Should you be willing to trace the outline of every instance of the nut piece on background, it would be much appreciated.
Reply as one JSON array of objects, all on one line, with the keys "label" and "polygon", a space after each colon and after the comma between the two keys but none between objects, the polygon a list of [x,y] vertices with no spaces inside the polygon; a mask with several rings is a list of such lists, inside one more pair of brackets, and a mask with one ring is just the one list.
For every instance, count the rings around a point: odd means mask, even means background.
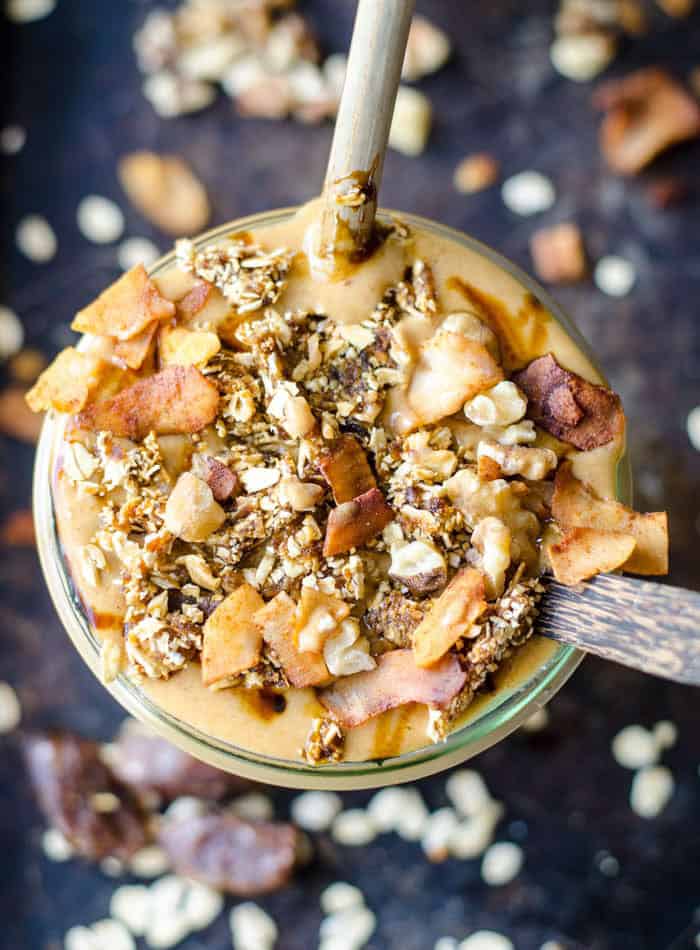
[{"label": "nut piece on background", "polygon": [[539,278],[548,283],[571,283],[579,281],[585,277],[587,270],[586,254],[580,229],[574,223],[563,223],[552,227],[540,229],[531,236],[530,247],[534,268]]},{"label": "nut piece on background", "polygon": [[453,179],[454,186],[459,193],[469,194],[484,190],[497,182],[500,174],[500,166],[497,160],[487,153],[477,153],[468,156],[461,160],[455,169]]},{"label": "nut piece on background", "polygon": [[415,15],[410,28],[402,71],[402,79],[410,82],[418,80],[439,70],[448,61],[451,51],[451,45],[448,35],[421,15]]},{"label": "nut piece on background", "polygon": [[177,236],[196,233],[204,228],[210,218],[210,205],[204,187],[188,165],[179,156],[165,155],[145,151],[128,154],[121,159],[118,166],[118,175],[123,188],[134,207],[164,232]]},{"label": "nut piece on background", "polygon": [[605,82],[596,89],[593,100],[595,106],[605,112],[599,135],[601,151],[612,170],[629,175],[638,173],[658,155],[672,145],[698,137],[700,133],[700,104],[673,78],[660,68],[652,67],[636,71],[622,78]]},{"label": "nut piece on background", "polygon": [[682,18],[687,16],[696,8],[696,0],[656,0],[659,7],[668,15],[672,17]]},{"label": "nut piece on background", "polygon": [[415,89],[400,85],[398,92],[389,138],[389,145],[396,150],[408,156],[416,156],[422,153],[426,147],[430,132],[432,120],[432,106],[427,96]]}]

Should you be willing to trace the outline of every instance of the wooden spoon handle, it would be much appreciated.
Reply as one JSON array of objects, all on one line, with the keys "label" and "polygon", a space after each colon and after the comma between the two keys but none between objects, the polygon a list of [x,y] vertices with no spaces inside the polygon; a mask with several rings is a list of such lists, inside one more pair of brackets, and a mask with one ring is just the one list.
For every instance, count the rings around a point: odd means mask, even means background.
[{"label": "wooden spoon handle", "polygon": [[542,600],[537,630],[540,634],[643,672],[692,685],[700,685],[700,593],[676,587],[619,575],[600,575],[578,588],[567,587],[552,580]]},{"label": "wooden spoon handle", "polygon": [[320,240],[318,254],[327,257],[336,254],[351,256],[353,252],[361,252],[371,243],[378,191],[414,4],[414,0],[359,0],[348,62],[347,72],[326,173]]}]

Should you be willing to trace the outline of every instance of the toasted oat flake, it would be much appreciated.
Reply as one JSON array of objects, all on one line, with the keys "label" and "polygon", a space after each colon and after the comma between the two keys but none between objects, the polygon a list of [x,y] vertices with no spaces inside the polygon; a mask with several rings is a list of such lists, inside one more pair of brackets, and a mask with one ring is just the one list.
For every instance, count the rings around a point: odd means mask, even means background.
[{"label": "toasted oat flake", "polygon": [[21,707],[17,694],[11,685],[5,682],[0,682],[0,734],[7,734],[11,732],[18,726],[21,719]]},{"label": "toasted oat flake", "polygon": [[43,853],[49,860],[60,863],[70,860],[74,855],[74,850],[71,844],[65,837],[61,831],[56,828],[48,828],[43,832],[41,841]]},{"label": "toasted oat flake", "polygon": [[0,130],[0,152],[6,155],[14,155],[20,152],[24,146],[26,141],[26,130],[22,127],[18,125],[9,125]]},{"label": "toasted oat flake", "polygon": [[360,889],[346,882],[338,881],[326,887],[320,896],[321,908],[324,914],[329,915],[344,911],[353,907],[360,907],[364,905],[364,895]]},{"label": "toasted oat flake", "polygon": [[140,264],[147,267],[154,263],[162,255],[159,249],[151,239],[140,237],[132,237],[121,242],[118,248],[117,257],[119,265],[122,270],[127,271]]},{"label": "toasted oat flake", "polygon": [[634,770],[657,763],[659,756],[659,747],[654,734],[640,725],[630,725],[621,730],[614,738],[612,744],[612,750],[613,756],[618,764],[626,768]]},{"label": "toasted oat flake", "polygon": [[459,950],[515,950],[513,943],[507,936],[491,930],[481,930],[475,932],[460,943]]},{"label": "toasted oat flake", "polygon": [[294,821],[298,826],[308,831],[319,832],[328,830],[342,809],[342,799],[335,792],[317,791],[307,791],[296,797],[291,804],[291,814]]},{"label": "toasted oat flake", "polygon": [[636,282],[636,269],[631,262],[617,255],[609,255],[600,259],[595,266],[593,275],[596,286],[606,295],[620,298],[628,295]]},{"label": "toasted oat flake", "polygon": [[272,950],[276,943],[278,935],[278,928],[272,917],[258,905],[253,902],[243,902],[232,909],[229,918],[234,950]]},{"label": "toasted oat flake", "polygon": [[658,816],[664,809],[672,797],[675,786],[673,775],[668,767],[656,765],[644,766],[634,777],[630,792],[630,806],[640,817],[652,819]]},{"label": "toasted oat flake", "polygon": [[537,171],[528,170],[519,173],[507,179],[503,184],[501,190],[502,200],[509,210],[521,216],[529,216],[540,213],[552,207],[556,199],[556,191],[551,180]]},{"label": "toasted oat flake", "polygon": [[120,208],[111,200],[99,195],[88,195],[80,201],[77,210],[77,221],[79,229],[85,238],[96,244],[109,244],[119,240],[124,230],[124,216]]},{"label": "toasted oat flake", "polygon": [[490,886],[502,886],[513,880],[521,870],[524,859],[523,852],[519,845],[512,842],[498,842],[491,845],[484,855],[481,867],[481,875],[484,882]]},{"label": "toasted oat flake", "polygon": [[24,339],[24,329],[17,315],[8,307],[0,305],[0,359],[7,359],[15,355],[21,350]]},{"label": "toasted oat flake", "polygon": [[331,832],[333,839],[343,845],[356,847],[368,844],[376,837],[377,829],[369,813],[363,809],[355,808],[339,813],[333,822]]},{"label": "toasted oat flake", "polygon": [[57,239],[51,226],[43,216],[37,215],[29,215],[19,222],[16,232],[16,240],[19,250],[30,260],[36,263],[45,263],[49,261],[55,256],[57,249]]},{"label": "toasted oat flake", "polygon": [[5,9],[6,14],[9,20],[16,23],[28,23],[40,20],[51,14],[56,7],[57,0],[6,0]]}]

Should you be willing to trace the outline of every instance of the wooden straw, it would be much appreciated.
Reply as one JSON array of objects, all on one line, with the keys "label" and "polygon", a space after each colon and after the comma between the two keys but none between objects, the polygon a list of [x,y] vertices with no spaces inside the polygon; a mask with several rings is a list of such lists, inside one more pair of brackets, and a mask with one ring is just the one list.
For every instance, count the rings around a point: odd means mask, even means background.
[{"label": "wooden straw", "polygon": [[339,257],[349,259],[361,257],[372,244],[377,197],[414,4],[414,0],[359,0],[349,57],[347,73],[335,129],[325,180],[317,254],[330,262]]}]

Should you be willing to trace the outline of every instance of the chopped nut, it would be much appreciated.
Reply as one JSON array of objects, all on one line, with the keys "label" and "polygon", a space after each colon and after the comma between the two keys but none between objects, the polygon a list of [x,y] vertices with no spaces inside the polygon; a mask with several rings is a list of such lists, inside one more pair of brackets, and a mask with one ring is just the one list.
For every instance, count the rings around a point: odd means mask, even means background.
[{"label": "chopped nut", "polygon": [[327,668],[330,674],[337,677],[350,675],[375,668],[376,662],[369,652],[369,645],[367,641],[360,633],[359,622],[354,618],[347,618],[341,622],[339,630],[328,637],[323,644],[323,657]]},{"label": "chopped nut", "polygon": [[450,42],[446,33],[438,28],[426,18],[420,15],[415,15],[412,20],[408,37],[405,56],[402,68],[402,79],[411,82],[418,80],[439,70],[448,60],[451,50]]},{"label": "chopped nut", "polygon": [[214,577],[205,560],[201,555],[193,555],[191,554],[180,557],[177,562],[184,565],[193,583],[200,587],[211,591],[215,591],[221,586],[221,582],[219,578]]},{"label": "chopped nut", "polygon": [[464,412],[468,419],[480,426],[499,426],[506,427],[521,420],[527,410],[527,400],[512,381],[502,381],[469,400],[464,407]]},{"label": "chopped nut", "polygon": [[303,438],[311,433],[316,426],[316,420],[305,397],[291,393],[285,386],[281,386],[276,392],[268,406],[267,413],[280,420],[283,427],[291,438]]},{"label": "chopped nut", "polygon": [[292,510],[299,512],[311,511],[320,504],[325,494],[322,487],[312,482],[304,482],[295,476],[291,476],[280,480],[278,494],[281,504],[290,506]]},{"label": "chopped nut", "polygon": [[179,478],[167,500],[164,517],[164,524],[167,530],[186,541],[195,542],[205,540],[222,525],[225,519],[225,512],[215,500],[209,485],[189,472],[184,472]]},{"label": "chopped nut", "polygon": [[246,492],[250,494],[260,492],[272,487],[279,482],[281,475],[280,470],[276,468],[258,467],[252,467],[240,473],[240,477]]},{"label": "chopped nut", "polygon": [[486,439],[479,442],[477,449],[478,475],[489,481],[493,476],[491,461],[495,462],[498,468],[495,477],[510,477],[516,475],[535,481],[542,480],[557,467],[558,457],[552,449],[518,445],[504,446],[493,440]]},{"label": "chopped nut", "polygon": [[481,553],[480,566],[485,576],[487,584],[487,594],[489,598],[499,597],[503,592],[505,581],[505,574],[511,562],[511,549],[512,539],[510,530],[500,519],[491,516],[479,521],[472,534],[471,542],[475,549]]},{"label": "chopped nut", "polygon": [[419,540],[404,544],[398,544],[391,547],[391,564],[388,571],[389,575],[409,589],[412,594],[425,595],[442,589],[447,579],[447,566],[443,555],[435,545],[429,542]]},{"label": "chopped nut", "polygon": [[600,144],[602,153],[612,169],[623,174],[636,174],[668,147],[682,141],[695,138],[700,134],[700,106],[675,79],[661,69],[652,67],[634,72],[620,79],[610,80],[596,90],[594,104],[606,113],[600,128]]},{"label": "chopped nut", "polygon": [[417,156],[424,151],[429,137],[432,119],[432,107],[429,99],[422,93],[415,89],[404,86],[399,86],[389,138],[389,146],[408,156]]},{"label": "chopped nut", "polygon": [[167,233],[176,236],[197,233],[205,227],[210,217],[210,208],[206,191],[189,166],[178,156],[157,154],[152,152],[136,152],[121,158],[118,168],[120,181],[131,203],[150,221]]},{"label": "chopped nut", "polygon": [[580,230],[575,224],[565,223],[553,227],[536,231],[530,240],[530,248],[536,273],[541,280],[550,283],[571,283],[579,281],[585,277],[587,268],[585,251]]},{"label": "chopped nut", "polygon": [[349,606],[337,597],[304,585],[302,589],[295,622],[295,641],[300,652],[320,653],[327,638],[349,614],[350,610]]},{"label": "chopped nut", "polygon": [[470,194],[484,190],[497,182],[500,174],[500,166],[496,159],[486,153],[477,153],[463,158],[455,169],[453,177],[454,186],[459,193]]}]

